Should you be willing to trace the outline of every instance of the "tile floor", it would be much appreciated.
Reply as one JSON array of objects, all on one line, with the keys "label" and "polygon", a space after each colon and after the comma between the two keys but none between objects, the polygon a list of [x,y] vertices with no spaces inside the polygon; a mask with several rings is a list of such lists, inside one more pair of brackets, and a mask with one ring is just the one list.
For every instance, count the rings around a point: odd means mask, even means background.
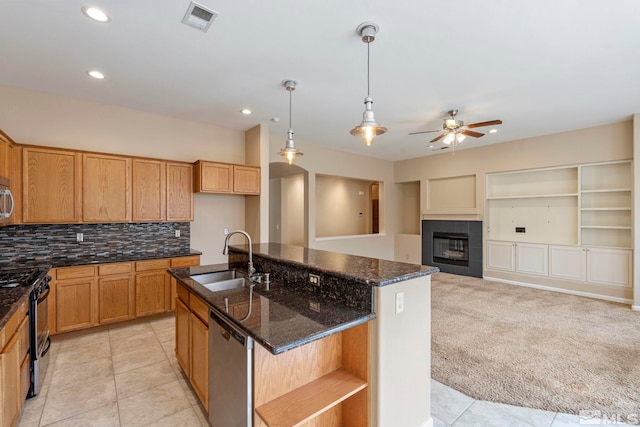
[{"label": "tile floor", "polygon": [[[192,427],[208,426],[206,415],[183,375],[174,354],[175,338],[174,318],[172,314],[83,333],[54,337],[51,350],[50,365],[46,375],[42,391],[37,397],[26,401],[17,427],[72,426],[111,427],[168,426]],[[577,416],[475,400],[436,381],[432,381],[432,411],[434,427],[505,426],[562,427],[580,425]]]}]

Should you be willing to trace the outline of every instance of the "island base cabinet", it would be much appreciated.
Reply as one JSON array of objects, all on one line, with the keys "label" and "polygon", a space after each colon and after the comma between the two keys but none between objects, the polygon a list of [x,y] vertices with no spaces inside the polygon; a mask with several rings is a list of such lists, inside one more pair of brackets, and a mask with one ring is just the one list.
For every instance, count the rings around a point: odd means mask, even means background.
[{"label": "island base cabinet", "polygon": [[369,399],[368,395],[369,359],[368,349],[369,331],[368,324],[363,324],[275,356],[259,345],[254,346],[254,404],[255,408],[254,427],[277,426],[336,427],[365,427],[369,425]]}]

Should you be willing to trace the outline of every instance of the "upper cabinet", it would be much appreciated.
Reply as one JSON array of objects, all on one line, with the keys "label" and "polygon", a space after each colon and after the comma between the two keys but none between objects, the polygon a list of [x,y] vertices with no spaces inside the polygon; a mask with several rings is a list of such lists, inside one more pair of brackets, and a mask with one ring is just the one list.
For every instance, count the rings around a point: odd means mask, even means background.
[{"label": "upper cabinet", "polygon": [[168,162],[166,165],[166,217],[167,221],[193,221],[194,217],[193,198],[193,166],[190,164]]},{"label": "upper cabinet", "polygon": [[194,177],[195,193],[220,193],[227,194],[260,195],[260,167],[255,167],[211,162],[199,160],[195,164]]},{"label": "upper cabinet", "polygon": [[133,159],[133,221],[163,221],[166,217],[165,213],[166,209],[166,162],[153,160],[137,159]]},{"label": "upper cabinet", "polygon": [[5,138],[3,133],[0,133],[0,177],[9,178],[10,160],[10,143],[8,139],[9,138]]},{"label": "upper cabinet", "polygon": [[58,150],[35,147],[23,147],[22,160],[22,214],[24,223],[71,223],[81,221],[82,181],[81,175],[82,165],[82,154],[72,151]]},{"label": "upper cabinet", "polygon": [[132,216],[131,199],[131,158],[98,154],[83,154],[83,179],[82,183],[83,193],[83,222],[124,222],[131,221]]}]

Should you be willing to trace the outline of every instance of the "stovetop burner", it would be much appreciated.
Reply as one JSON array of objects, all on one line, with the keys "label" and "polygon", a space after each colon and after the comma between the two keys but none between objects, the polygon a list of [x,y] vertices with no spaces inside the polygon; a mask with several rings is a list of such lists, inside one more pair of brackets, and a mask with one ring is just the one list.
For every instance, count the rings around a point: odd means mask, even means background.
[{"label": "stovetop burner", "polygon": [[17,269],[0,269],[0,288],[10,288],[26,286],[32,286],[37,283],[40,279],[46,275],[47,270],[39,268],[19,268]]}]

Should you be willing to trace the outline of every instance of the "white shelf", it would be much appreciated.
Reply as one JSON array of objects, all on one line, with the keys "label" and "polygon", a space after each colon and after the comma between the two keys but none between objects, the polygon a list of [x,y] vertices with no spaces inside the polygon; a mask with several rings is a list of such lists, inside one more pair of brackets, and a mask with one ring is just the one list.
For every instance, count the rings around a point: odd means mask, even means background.
[{"label": "white shelf", "polygon": [[581,190],[581,193],[599,193],[620,192],[629,192],[632,190],[629,188],[615,188],[610,189],[606,189],[586,190]]},{"label": "white shelf", "polygon": [[629,207],[606,207],[604,208],[581,208],[582,211],[630,211],[633,209]]},{"label": "white shelf", "polygon": [[584,225],[580,228],[587,229],[602,229],[621,230],[630,230],[633,228],[629,226],[584,226]]},{"label": "white shelf", "polygon": [[528,199],[539,198],[572,197],[577,197],[579,193],[565,193],[561,194],[549,194],[533,195],[511,196],[501,196],[487,197],[487,200],[493,200],[516,199]]}]

